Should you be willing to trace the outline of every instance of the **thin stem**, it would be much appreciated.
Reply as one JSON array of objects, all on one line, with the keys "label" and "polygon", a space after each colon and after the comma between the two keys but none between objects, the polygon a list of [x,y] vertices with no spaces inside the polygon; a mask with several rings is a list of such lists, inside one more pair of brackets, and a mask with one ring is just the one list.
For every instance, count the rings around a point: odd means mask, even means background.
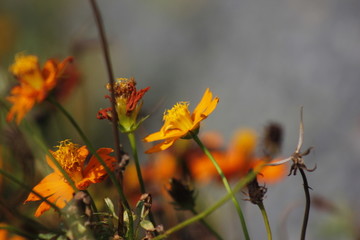
[{"label": "thin stem", "polygon": [[310,210],[310,202],[311,204],[309,189],[310,188],[308,184],[307,178],[303,169],[301,168],[299,168],[303,181],[304,193],[305,191],[306,204],[304,213],[304,217],[302,226],[301,235],[301,240],[305,240],[306,233],[309,216]]},{"label": "thin stem", "polygon": [[262,214],[265,226],[267,233],[267,238],[268,240],[272,240],[272,235],[270,226],[266,210],[265,209],[264,205],[262,202],[258,204],[259,207]]},{"label": "thin stem", "polygon": [[29,192],[31,192],[38,197],[43,201],[50,205],[54,210],[60,213],[61,211],[55,204],[47,200],[47,198],[44,198],[41,194],[36,191],[35,191],[30,187],[23,183],[19,180],[14,177],[13,176],[2,169],[0,167],[0,174],[6,177]]},{"label": "thin stem", "polygon": [[13,233],[26,238],[31,239],[38,239],[38,237],[37,236],[23,231],[13,226],[0,226],[0,230],[6,230]]},{"label": "thin stem", "polygon": [[133,155],[136,168],[137,174],[138,179],[139,181],[141,192],[142,194],[146,193],[145,185],[143,179],[142,175],[139,161],[138,157],[136,141],[135,136],[133,132],[131,132],[127,134],[129,140]]},{"label": "thin stem", "polygon": [[[96,23],[99,33],[104,56],[108,75],[108,81],[111,87],[111,91],[110,92],[111,96],[112,116],[112,127],[114,136],[115,152],[116,157],[119,163],[121,158],[120,144],[119,137],[119,133],[117,129],[117,125],[118,119],[115,106],[114,83],[114,76],[111,64],[110,56],[107,41],[101,14],[95,0],[90,0],[91,7],[93,11]],[[123,201],[124,206],[129,216],[129,223],[131,232],[129,237],[133,237],[133,222],[131,213],[128,206],[126,199],[122,196],[121,201]],[[121,216],[123,216],[122,207],[119,207],[119,220],[118,225],[119,225],[118,230],[120,236],[124,235],[123,234],[122,225],[123,227],[123,219]],[[122,171],[118,171],[118,178],[119,184],[122,193],[123,184],[123,180]],[[119,203],[119,205],[123,204],[120,202]]]},{"label": "thin stem", "polygon": [[[135,135],[133,132],[131,132],[127,134],[132,151],[136,168],[138,178],[140,186],[141,192],[142,194],[146,193],[146,190],[142,175],[139,161],[137,147]],[[151,210],[149,212],[149,218],[155,227],[156,225],[155,221]]]},{"label": "thin stem", "polygon": [[[68,113],[66,109],[61,106],[58,102],[51,98],[46,99],[50,102],[60,110],[67,118],[71,123],[81,137],[85,144],[88,148],[91,154],[93,154],[104,168],[112,182],[115,186],[119,194],[125,208],[129,216],[129,231],[132,232],[133,230],[132,225],[133,227],[133,220],[129,205],[123,192],[122,188],[120,184],[117,180],[115,175],[100,156],[97,153],[95,149],[77,123],[72,116]],[[119,219],[121,218],[120,214]]]},{"label": "thin stem", "polygon": [[[222,240],[222,238],[207,222],[203,219],[198,220],[206,227],[209,231],[210,232],[219,240]],[[194,210],[196,209],[191,209],[191,212],[195,215],[199,214]]]},{"label": "thin stem", "polygon": [[195,141],[200,147],[208,157],[214,165],[217,171],[220,176],[227,191],[231,196],[231,199],[236,209],[239,216],[243,231],[246,240],[250,239],[245,220],[240,206],[236,199],[234,194],[222,170],[208,149],[203,145],[201,141],[196,134],[191,133],[192,136]]},{"label": "thin stem", "polygon": [[[162,234],[152,239],[153,240],[158,240],[163,239],[167,237],[173,233],[180,230],[185,227],[199,220],[204,218],[213,212],[228,201],[232,196],[229,192],[228,194],[207,209],[193,217],[188,219],[169,229]],[[257,171],[253,171],[248,174],[237,183],[233,189],[233,193],[238,191],[244,187],[251,181],[255,178],[257,174],[264,166],[264,164],[257,169]]]}]

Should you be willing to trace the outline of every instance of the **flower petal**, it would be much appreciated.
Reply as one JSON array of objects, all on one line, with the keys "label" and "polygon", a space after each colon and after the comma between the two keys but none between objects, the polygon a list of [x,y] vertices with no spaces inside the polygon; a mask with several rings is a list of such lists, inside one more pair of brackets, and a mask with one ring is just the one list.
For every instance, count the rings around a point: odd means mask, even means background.
[{"label": "flower petal", "polygon": [[211,114],[214,110],[216,107],[219,100],[218,96],[213,99],[212,98],[212,94],[209,89],[206,89],[206,90],[203,97],[193,112],[192,117],[193,115],[193,125],[196,126],[203,120],[207,118],[207,116]]},{"label": "flower petal", "polygon": [[168,139],[163,142],[156,145],[146,151],[145,153],[152,153],[161,151],[166,149],[173,145],[174,143],[178,138],[171,138],[173,139]]},{"label": "flower petal", "polygon": [[164,130],[164,126],[160,131],[153,133],[147,136],[143,139],[143,141],[148,142],[150,142],[162,140],[170,138],[179,138],[187,133],[187,132],[182,131],[179,129],[175,129],[167,130],[164,134],[163,128]]},{"label": "flower petal", "polygon": [[[65,183],[64,181],[59,174],[54,173],[50,173],[52,174],[47,175],[42,181],[33,188],[33,190],[41,195],[46,198],[55,193],[56,189],[55,190],[55,186],[59,184],[59,182]],[[34,193],[30,193],[28,197],[24,202],[25,203],[31,201],[36,201],[41,199],[36,195]]]},{"label": "flower petal", "polygon": [[[78,188],[82,190],[86,189],[89,185],[93,183],[97,183],[103,181],[106,176],[107,176],[107,172],[106,171],[95,156],[92,156],[89,162],[85,168],[83,172],[84,177],[81,181],[76,184]],[[115,157],[108,155],[114,151],[114,150],[110,148],[100,148],[97,152],[97,154],[101,157],[108,167],[112,170],[114,169],[114,164],[116,161]]]},{"label": "flower petal", "polygon": [[[72,199],[74,191],[70,185],[66,183],[62,176],[55,172],[45,177],[40,183],[33,188],[34,192],[35,191],[44,197],[48,199],[48,201],[52,202],[60,208],[62,208]],[[46,202],[42,202],[35,213],[35,216],[40,216],[44,212],[51,208]],[[28,197],[24,202],[25,203],[31,201],[36,201],[41,199],[33,193],[30,193]]]}]

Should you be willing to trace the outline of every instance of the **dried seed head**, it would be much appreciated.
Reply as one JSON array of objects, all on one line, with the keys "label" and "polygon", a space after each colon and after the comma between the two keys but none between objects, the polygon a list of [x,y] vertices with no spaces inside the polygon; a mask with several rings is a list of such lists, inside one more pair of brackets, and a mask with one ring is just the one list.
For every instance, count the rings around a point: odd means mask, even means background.
[{"label": "dried seed head", "polygon": [[258,205],[258,204],[262,203],[265,197],[266,191],[267,193],[267,189],[265,186],[261,186],[259,185],[256,177],[250,182],[249,182],[247,186],[250,199],[249,199],[251,203]]},{"label": "dried seed head", "polygon": [[175,178],[171,178],[169,181],[170,185],[170,187],[167,191],[174,201],[173,204],[176,205],[176,209],[179,210],[189,210],[194,209],[195,205],[195,203],[194,190],[189,187],[188,185],[183,183]]},{"label": "dried seed head", "polygon": [[263,142],[266,155],[273,157],[279,153],[280,153],[282,145],[283,137],[283,129],[281,125],[277,123],[269,123],[265,128],[264,138]]}]

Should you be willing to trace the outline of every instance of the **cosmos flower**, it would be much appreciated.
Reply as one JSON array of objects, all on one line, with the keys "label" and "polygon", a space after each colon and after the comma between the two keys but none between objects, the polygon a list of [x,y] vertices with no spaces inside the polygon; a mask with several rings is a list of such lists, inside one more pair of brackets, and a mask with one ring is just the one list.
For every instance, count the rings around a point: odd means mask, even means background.
[{"label": "cosmos flower", "polygon": [[47,61],[42,69],[40,68],[38,58],[33,55],[28,55],[18,54],[15,58],[15,63],[8,68],[12,74],[16,77],[20,84],[14,87],[13,87],[7,99],[12,105],[12,106],[7,116],[7,121],[11,121],[15,118],[18,125],[26,114],[32,109],[35,104],[43,101],[51,90],[55,87],[67,64],[72,61],[72,57],[68,57],[61,62],[51,59]]},{"label": "cosmos flower", "polygon": [[[136,83],[134,78],[117,78],[112,89],[111,84],[107,84],[107,89],[111,92],[113,89],[115,98],[115,106],[118,119],[119,127],[122,132],[127,133],[135,131],[138,127],[147,117],[145,117],[138,121],[137,118],[143,104],[142,99],[143,95],[148,91],[150,87],[145,88],[137,91],[136,87]],[[96,118],[101,119],[105,119],[112,120],[112,107],[99,110]],[[105,97],[111,100],[110,95]]]},{"label": "cosmos flower", "polygon": [[[222,142],[215,139],[221,138],[221,135],[212,133],[211,135],[205,134],[202,138],[204,142],[212,142],[220,144],[218,145],[213,145],[210,150],[216,160],[227,178],[237,178],[245,176],[249,171],[251,169],[255,169],[268,161],[265,157],[257,157],[255,154],[255,149],[257,141],[255,132],[249,129],[243,129],[236,131],[227,149],[223,150]],[[215,168],[208,160],[207,156],[201,152],[188,152],[185,159],[191,174],[198,182],[207,182],[217,177],[217,172]],[[284,164],[279,166],[273,167],[267,166],[263,168],[258,176],[258,180],[268,184],[278,182],[286,176],[287,167]]]},{"label": "cosmos flower", "polygon": [[[88,163],[85,163],[90,151],[85,146],[79,147],[79,146],[67,140],[61,142],[56,151],[49,151],[74,182],[75,186],[80,190],[84,190],[91,184],[103,181],[107,175],[104,167],[100,164],[95,156],[91,157]],[[53,172],[47,176],[38,184],[33,189],[33,191],[37,192],[60,208],[62,208],[73,198],[74,190],[71,186],[65,179],[63,175],[47,155],[46,157],[48,165],[53,169]],[[109,155],[113,150],[110,148],[101,148],[97,150],[97,154],[101,157],[112,171],[114,168],[115,158]],[[50,209],[50,205],[45,202],[42,202],[36,211],[35,216],[37,217],[41,215],[46,211]],[[32,201],[37,201],[41,199],[31,192],[24,203]]]},{"label": "cosmos flower", "polygon": [[168,110],[164,113],[163,119],[164,123],[159,131],[151,134],[144,138],[144,142],[150,142],[162,140],[164,141],[158,144],[146,151],[146,153],[151,153],[161,151],[166,149],[173,145],[175,141],[181,138],[188,138],[190,133],[195,134],[199,131],[200,122],[207,118],[213,111],[216,107],[219,100],[218,97],[213,98],[212,92],[207,88],[201,100],[197,106],[191,114],[188,108],[189,104],[188,102],[178,102],[172,109]]}]

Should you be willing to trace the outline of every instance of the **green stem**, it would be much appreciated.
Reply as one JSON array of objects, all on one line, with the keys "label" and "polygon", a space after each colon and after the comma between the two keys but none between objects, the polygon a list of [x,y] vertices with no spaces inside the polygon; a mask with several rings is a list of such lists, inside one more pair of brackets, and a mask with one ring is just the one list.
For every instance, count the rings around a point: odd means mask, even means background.
[{"label": "green stem", "polygon": [[244,235],[246,240],[250,239],[245,220],[240,206],[236,199],[234,194],[222,170],[210,152],[203,144],[196,134],[190,132],[192,136],[195,141],[212,162],[221,178],[224,185],[227,191],[230,195],[233,203],[236,209],[240,219]]},{"label": "green stem", "polygon": [[[133,132],[131,132],[127,134],[132,151],[136,168],[138,178],[140,186],[141,192],[142,194],[146,193],[146,190],[142,175],[139,161],[137,147],[135,135]],[[152,223],[156,226],[155,220],[151,210],[149,212],[149,218]]]},{"label": "green stem", "polygon": [[[28,233],[25,232],[15,227],[11,226],[0,226],[0,230],[6,230],[20,236],[30,239],[37,239],[39,238],[35,235]],[[11,237],[7,238],[10,239],[10,238]]]},{"label": "green stem", "polygon": [[[191,224],[204,218],[213,212],[228,201],[232,196],[229,192],[228,194],[207,209],[193,217],[188,219],[169,229],[162,234],[152,239],[153,240],[158,240],[163,239],[167,237],[173,233],[180,230],[185,227]],[[256,177],[256,175],[263,167],[262,165],[257,171],[253,171],[248,174],[237,183],[233,189],[233,193],[238,191],[244,187],[252,180]]]},{"label": "green stem", "polygon": [[129,140],[133,155],[136,168],[137,174],[138,179],[139,181],[141,192],[142,194],[146,193],[145,185],[143,179],[142,175],[139,161],[138,157],[136,141],[135,136],[133,132],[131,132],[127,134]]},{"label": "green stem", "polygon": [[9,174],[1,169],[0,167],[0,174],[6,177],[12,181],[13,182],[17,184],[29,192],[31,192],[38,197],[43,201],[50,205],[53,209],[60,213],[61,211],[55,204],[47,200],[47,198],[44,198],[41,194],[36,191],[35,191],[30,187],[23,183],[19,180],[14,177],[10,174]]},{"label": "green stem", "polygon": [[[216,238],[216,239],[221,240],[222,240],[222,237],[210,226],[212,225],[210,225],[203,219],[198,220],[213,234]],[[199,214],[194,210],[196,209],[191,209],[190,211],[195,215]]]},{"label": "green stem", "polygon": [[263,218],[267,233],[267,238],[268,240],[272,240],[272,235],[270,226],[266,210],[265,209],[264,205],[262,202],[258,204],[259,207],[261,211]]},{"label": "green stem", "polygon": [[[73,117],[69,114],[65,108],[55,100],[49,97],[48,96],[47,100],[59,109],[67,118],[73,126],[77,131],[88,148],[91,154],[93,154],[104,168],[112,182],[115,186],[119,194],[129,218],[129,229],[130,237],[132,237],[133,231],[133,219],[131,211],[128,203],[124,194],[121,186],[117,180],[115,175],[100,156],[97,153],[95,149],[90,142]],[[119,218],[121,217],[120,215]]]}]

